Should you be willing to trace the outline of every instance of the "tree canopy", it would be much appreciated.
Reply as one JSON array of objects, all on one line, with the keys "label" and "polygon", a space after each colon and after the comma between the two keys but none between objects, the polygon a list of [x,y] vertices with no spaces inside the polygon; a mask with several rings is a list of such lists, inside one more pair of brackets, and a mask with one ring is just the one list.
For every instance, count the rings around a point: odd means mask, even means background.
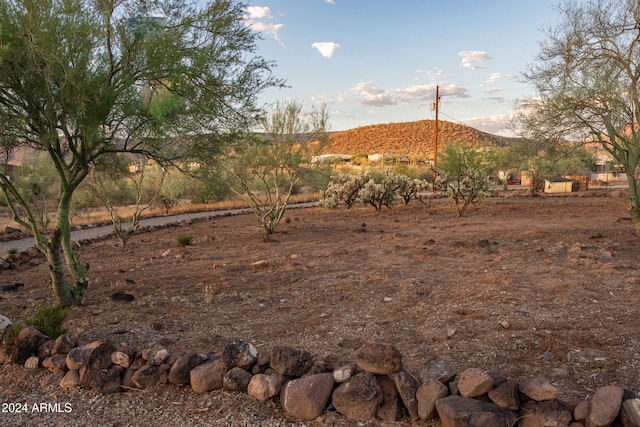
[{"label": "tree canopy", "polygon": [[640,236],[639,176],[637,171],[640,160],[640,136],[638,124],[640,113],[640,5],[637,0],[590,0],[585,2],[565,1],[558,6],[559,16],[558,24],[547,31],[539,54],[524,75],[525,80],[533,84],[538,96],[524,101],[519,117],[523,132],[532,139],[563,140],[597,142],[619,162],[624,166],[629,185],[629,209],[636,231]]},{"label": "tree canopy", "polygon": [[[70,245],[69,206],[74,191],[87,175],[93,164],[106,154],[121,152],[144,155],[163,163],[221,153],[225,143],[251,126],[259,112],[257,96],[263,89],[282,83],[271,75],[273,64],[257,55],[257,35],[244,23],[245,6],[232,0],[214,0],[204,5],[184,0],[6,0],[0,3],[0,120],[1,146],[7,160],[18,148],[46,152],[55,166],[59,182],[57,220],[53,234],[46,236],[31,216],[27,198],[5,176],[0,176],[0,183],[17,220],[35,234],[37,246],[46,254],[52,269],[52,283],[59,300],[67,303],[80,300],[88,283],[85,270]],[[75,286],[67,287],[61,255],[74,279]],[[27,216],[18,215],[17,205],[24,207]]]}]

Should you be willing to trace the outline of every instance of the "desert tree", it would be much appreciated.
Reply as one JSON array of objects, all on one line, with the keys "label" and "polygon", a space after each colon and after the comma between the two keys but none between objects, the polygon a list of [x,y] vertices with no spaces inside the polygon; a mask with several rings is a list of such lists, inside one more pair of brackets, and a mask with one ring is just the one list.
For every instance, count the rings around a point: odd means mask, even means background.
[{"label": "desert tree", "polygon": [[[143,213],[150,208],[158,198],[163,187],[163,182],[167,172],[164,168],[160,168],[159,178],[152,185],[151,192],[147,191],[148,181],[154,177],[149,177],[148,171],[149,167],[143,159],[137,161],[129,159],[123,155],[105,156],[100,163],[95,165],[85,182],[93,194],[107,211],[109,215],[115,235],[120,242],[122,248],[126,248],[128,241],[138,231]],[[125,197],[117,197],[121,194]]]},{"label": "desert tree", "polygon": [[232,179],[231,190],[247,201],[258,221],[265,231],[267,240],[276,230],[286,210],[288,202],[298,186],[313,171],[312,157],[320,151],[327,138],[328,118],[328,107],[324,104],[318,107],[313,107],[311,111],[304,111],[304,105],[302,101],[294,99],[275,104],[260,120],[262,134],[249,137],[246,145],[236,147],[235,153],[230,160],[229,172]]},{"label": "desert tree", "polygon": [[359,196],[361,191],[364,187],[371,179],[370,175],[367,173],[353,175],[351,174],[342,173],[331,176],[328,185],[321,193],[320,205],[329,208],[336,208],[344,203],[348,209],[354,206],[359,200]]},{"label": "desert tree", "polygon": [[489,190],[488,174],[491,169],[490,158],[481,147],[471,147],[462,142],[447,144],[439,160],[434,187],[444,192],[454,201],[458,216],[463,218],[470,204],[477,205]]},{"label": "desert tree", "polygon": [[36,247],[45,254],[50,268],[51,286],[59,302],[66,305],[80,303],[89,283],[87,267],[71,246],[69,212],[74,192],[87,176],[92,165],[105,155],[122,152],[144,155],[163,163],[175,163],[198,155],[222,152],[223,144],[250,126],[257,114],[257,95],[264,89],[281,83],[270,74],[273,64],[257,55],[256,44],[259,35],[244,23],[245,6],[232,0],[213,0],[207,4],[182,0],[149,1],[145,0],[3,0],[0,4],[0,137],[5,156],[10,157],[15,150],[28,149],[45,153],[55,166],[57,182],[56,220],[52,230],[46,230],[36,221],[27,198],[4,174],[0,174],[0,185],[17,221],[34,234]]},{"label": "desert tree", "polygon": [[624,167],[629,185],[629,199],[628,208],[636,233],[640,236],[640,193],[638,169],[640,158],[640,129],[638,121],[640,113],[640,3],[635,0],[590,0],[582,2],[566,1],[558,5],[559,17],[558,24],[546,31],[540,52],[524,74],[524,79],[533,85],[538,96],[523,101],[518,115],[522,133],[535,140],[556,140],[589,141],[598,143]]}]

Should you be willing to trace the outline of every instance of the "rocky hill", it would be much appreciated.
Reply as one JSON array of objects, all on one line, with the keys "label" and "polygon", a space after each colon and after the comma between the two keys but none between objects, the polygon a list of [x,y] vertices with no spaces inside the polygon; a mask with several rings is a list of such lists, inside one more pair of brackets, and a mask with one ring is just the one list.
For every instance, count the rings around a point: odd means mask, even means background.
[{"label": "rocky hill", "polygon": [[[322,151],[326,154],[354,154],[363,153],[372,154],[389,153],[400,154],[429,153],[433,152],[435,120],[423,120],[421,121],[383,124],[360,127],[345,131],[336,132],[331,135],[329,144]],[[472,145],[506,145],[510,139],[483,132],[473,128],[445,121],[439,121],[438,132],[439,152],[443,144],[449,142],[464,141]]]}]

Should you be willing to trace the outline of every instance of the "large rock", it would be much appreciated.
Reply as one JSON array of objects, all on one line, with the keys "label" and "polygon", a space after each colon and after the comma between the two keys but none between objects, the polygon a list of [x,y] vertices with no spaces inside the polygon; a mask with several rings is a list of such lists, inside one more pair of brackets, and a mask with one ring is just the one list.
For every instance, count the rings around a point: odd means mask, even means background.
[{"label": "large rock", "polygon": [[375,417],[379,407],[382,403],[384,398],[381,390],[374,375],[369,372],[363,372],[352,377],[334,390],[332,397],[332,402],[337,411],[350,419],[359,420],[367,420]]},{"label": "large rock", "polygon": [[520,391],[531,399],[538,401],[554,400],[557,397],[558,391],[547,379],[541,376],[537,376],[528,378],[520,382],[519,387]]},{"label": "large rock", "polygon": [[621,387],[613,386],[606,386],[598,389],[594,394],[591,400],[589,412],[586,421],[586,427],[606,427],[610,425],[619,414],[622,402],[624,391]]},{"label": "large rock", "polygon": [[369,344],[365,345],[358,350],[355,355],[356,363],[361,369],[374,374],[385,375],[390,375],[400,371],[402,368],[402,356],[398,350],[393,346],[389,344],[383,344],[377,343],[375,344]]},{"label": "large rock", "polygon": [[95,374],[91,380],[90,385],[92,389],[100,393],[106,394],[110,393],[114,393],[120,391],[121,385],[121,371],[118,369],[103,369]]},{"label": "large rock", "polygon": [[280,395],[281,389],[281,382],[280,378],[274,375],[258,374],[252,377],[247,389],[247,394],[260,401],[265,401],[276,396]]},{"label": "large rock", "polygon": [[136,371],[133,374],[130,379],[133,384],[137,387],[142,389],[146,389],[154,386],[158,384],[160,377],[159,367],[156,365],[145,365],[140,369]]},{"label": "large rock", "polygon": [[572,420],[572,415],[557,399],[540,401],[531,400],[523,403],[520,410],[520,427],[568,427]]},{"label": "large rock", "polygon": [[190,384],[190,371],[201,364],[204,360],[201,356],[193,352],[187,352],[176,359],[169,372],[168,379],[169,382],[176,385]]},{"label": "large rock", "polygon": [[433,378],[426,378],[423,384],[418,389],[416,395],[418,402],[418,414],[421,420],[429,420],[433,418],[437,415],[436,412],[435,402],[439,399],[447,396],[449,390],[443,383]]},{"label": "large rock", "polygon": [[520,407],[519,392],[519,386],[517,382],[513,381],[506,381],[488,392],[488,396],[493,403],[500,407],[505,409],[517,411]]},{"label": "large rock", "polygon": [[440,417],[442,427],[502,427],[515,425],[518,416],[515,412],[500,408],[491,403],[455,395],[442,398],[436,401],[436,409]]},{"label": "large rock", "polygon": [[100,343],[99,341],[94,341],[94,342],[78,347],[72,349],[67,355],[66,359],[67,367],[71,370],[78,370],[85,364],[89,357],[91,353]]},{"label": "large rock", "polygon": [[310,352],[287,347],[276,347],[271,350],[270,365],[273,370],[279,374],[292,377],[300,377],[307,373],[314,364],[313,356]]},{"label": "large rock", "polygon": [[422,370],[420,374],[420,380],[422,384],[426,383],[429,379],[433,379],[445,385],[452,381],[456,377],[457,370],[453,364],[449,359],[441,358],[435,358],[428,363]]},{"label": "large rock", "polygon": [[231,341],[225,348],[223,355],[225,362],[229,368],[238,367],[249,371],[256,362],[258,353],[256,349],[252,344],[241,341]]},{"label": "large rock", "polygon": [[48,340],[48,337],[36,329],[31,327],[27,327],[22,329],[19,333],[15,344],[10,356],[10,361],[16,364],[23,365],[29,357],[33,356],[38,354],[38,349],[44,342]]},{"label": "large rock", "polygon": [[234,391],[246,393],[248,385],[250,382],[253,375],[249,372],[244,369],[238,367],[234,367],[225,374],[223,378],[223,389],[230,391]]},{"label": "large rock", "polygon": [[115,346],[108,342],[99,342],[90,353],[89,356],[79,369],[80,379],[80,385],[84,387],[89,386],[94,376],[101,370],[109,368],[113,363],[111,357],[112,354],[115,350]]},{"label": "large rock", "polygon": [[402,370],[392,376],[399,394],[403,402],[409,413],[409,416],[414,420],[418,419],[418,401],[416,397],[416,393],[421,384],[411,374],[404,370]]},{"label": "large rock", "polygon": [[316,419],[322,414],[333,391],[334,381],[332,373],[321,373],[323,374],[310,375],[290,381],[285,385],[282,391],[280,400],[286,413],[295,418],[301,420],[308,421]]},{"label": "large rock", "polygon": [[621,421],[625,427],[636,427],[640,426],[640,399],[628,399],[623,402],[621,406]]},{"label": "large rock", "polygon": [[223,386],[223,378],[228,369],[223,359],[218,359],[201,364],[190,371],[190,383],[192,388],[195,393],[205,393],[217,389],[221,389]]},{"label": "large rock", "polygon": [[52,355],[64,354],[68,354],[74,347],[74,342],[68,334],[62,334],[54,341],[54,345],[52,351]]},{"label": "large rock", "polygon": [[493,378],[488,373],[477,368],[469,368],[461,373],[458,383],[458,387],[460,394],[464,397],[472,398],[481,396],[489,391],[493,386]]},{"label": "large rock", "polygon": [[42,362],[42,366],[48,370],[53,373],[63,372],[64,374],[68,369],[66,362],[66,354],[57,354],[50,357],[45,358]]},{"label": "large rock", "polygon": [[399,393],[394,380],[389,376],[377,376],[376,379],[383,394],[383,401],[378,410],[378,417],[382,420],[392,422],[396,421],[402,417],[404,409],[399,399]]},{"label": "large rock", "polygon": [[59,386],[63,389],[68,390],[79,386],[79,372],[76,368],[71,370],[67,371],[63,378],[60,381]]},{"label": "large rock", "polygon": [[122,346],[112,353],[112,362],[124,368],[128,368],[135,359],[136,359],[137,351],[134,347],[130,346]]}]

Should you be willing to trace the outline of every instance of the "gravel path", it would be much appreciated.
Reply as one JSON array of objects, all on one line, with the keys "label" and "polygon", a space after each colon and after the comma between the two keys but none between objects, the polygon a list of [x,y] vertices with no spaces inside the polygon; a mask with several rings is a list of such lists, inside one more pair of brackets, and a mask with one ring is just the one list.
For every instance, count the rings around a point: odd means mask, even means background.
[{"label": "gravel path", "polygon": [[[229,215],[234,215],[251,213],[251,208],[242,208],[238,209],[220,210],[163,216],[144,219],[140,221],[140,228],[154,226],[159,226],[173,223],[177,223],[193,219],[212,218]],[[113,233],[113,229],[111,225],[102,226],[74,231],[70,234],[73,241],[89,240],[104,236]],[[5,254],[12,248],[22,251],[34,246],[34,240],[32,237],[23,239],[0,242],[0,254]],[[311,207],[316,206],[318,202],[308,202],[289,205],[287,209]]]}]

